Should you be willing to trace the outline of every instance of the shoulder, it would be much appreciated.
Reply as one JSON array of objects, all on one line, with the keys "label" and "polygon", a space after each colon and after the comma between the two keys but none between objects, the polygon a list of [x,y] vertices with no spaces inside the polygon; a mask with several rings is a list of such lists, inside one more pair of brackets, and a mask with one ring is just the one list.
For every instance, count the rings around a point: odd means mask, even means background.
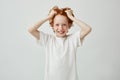
[{"label": "shoulder", "polygon": [[74,38],[79,37],[80,39],[80,30],[76,31],[68,35],[68,38]]},{"label": "shoulder", "polygon": [[39,33],[40,39],[36,41],[38,42],[44,45],[45,45],[54,37],[52,35],[42,31],[39,31]]},{"label": "shoulder", "polygon": [[42,31],[39,31],[40,36],[45,37],[53,37],[53,35]]},{"label": "shoulder", "polygon": [[80,30],[77,30],[79,31],[75,31],[74,33],[68,35],[68,38],[70,41],[71,42],[78,47],[81,45],[82,45],[82,41],[80,39]]}]

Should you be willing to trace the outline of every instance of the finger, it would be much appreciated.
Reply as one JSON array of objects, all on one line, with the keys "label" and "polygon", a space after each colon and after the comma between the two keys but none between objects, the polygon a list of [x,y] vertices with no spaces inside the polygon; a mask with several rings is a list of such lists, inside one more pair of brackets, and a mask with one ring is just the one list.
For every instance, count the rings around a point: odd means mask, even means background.
[{"label": "finger", "polygon": [[58,9],[58,6],[54,6],[53,9]]},{"label": "finger", "polygon": [[64,12],[69,13],[73,13],[73,11],[71,10],[67,10]]},{"label": "finger", "polygon": [[68,7],[67,7],[63,9],[70,10],[72,9]]},{"label": "finger", "polygon": [[57,10],[58,8],[58,6],[55,6],[51,9],[53,10]]},{"label": "finger", "polygon": [[55,10],[53,10],[53,14],[56,15],[58,12]]}]

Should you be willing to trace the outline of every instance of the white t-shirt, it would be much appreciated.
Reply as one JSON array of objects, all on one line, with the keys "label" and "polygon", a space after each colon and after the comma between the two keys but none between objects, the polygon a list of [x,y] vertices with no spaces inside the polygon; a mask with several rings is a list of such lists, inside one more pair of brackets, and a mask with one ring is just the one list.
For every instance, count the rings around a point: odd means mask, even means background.
[{"label": "white t-shirt", "polygon": [[50,35],[45,33],[41,31],[40,32],[40,39],[38,40],[40,44],[41,45],[45,47],[45,54],[46,52],[45,57],[46,59],[45,60],[46,64],[45,62],[45,71],[44,80],[78,80],[78,77],[76,63],[76,55],[77,47],[81,46],[80,35],[80,31],[78,31],[73,34],[66,36],[68,37],[62,38],[58,37],[54,35]]}]

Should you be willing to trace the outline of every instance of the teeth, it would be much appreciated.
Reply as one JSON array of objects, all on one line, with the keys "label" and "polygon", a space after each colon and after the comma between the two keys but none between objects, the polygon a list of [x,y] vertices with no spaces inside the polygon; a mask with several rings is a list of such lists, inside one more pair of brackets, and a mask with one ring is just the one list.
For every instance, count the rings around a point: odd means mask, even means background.
[{"label": "teeth", "polygon": [[65,32],[63,31],[58,31],[58,33],[63,34]]}]

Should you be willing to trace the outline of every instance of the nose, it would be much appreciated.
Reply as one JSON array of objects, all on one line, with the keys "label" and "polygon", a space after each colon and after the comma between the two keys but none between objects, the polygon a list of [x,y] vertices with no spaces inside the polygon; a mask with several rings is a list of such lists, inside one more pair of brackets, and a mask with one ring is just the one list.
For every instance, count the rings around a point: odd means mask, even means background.
[{"label": "nose", "polygon": [[63,25],[59,25],[59,29],[62,30],[63,30]]}]

